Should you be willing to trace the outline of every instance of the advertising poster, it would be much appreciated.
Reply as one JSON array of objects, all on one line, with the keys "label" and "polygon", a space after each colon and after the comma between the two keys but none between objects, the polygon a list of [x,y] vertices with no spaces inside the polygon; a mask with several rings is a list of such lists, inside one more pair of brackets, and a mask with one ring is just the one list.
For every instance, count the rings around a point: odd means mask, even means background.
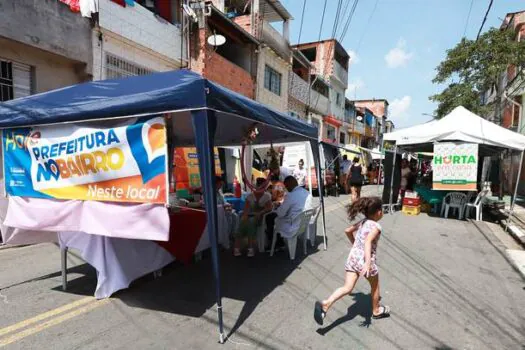
[{"label": "advertising poster", "polygon": [[[189,189],[200,188],[201,184],[199,168],[199,163],[197,149],[193,147],[175,148],[174,163],[175,161],[174,173],[176,185],[176,189]],[[215,171],[216,175],[220,175],[222,172],[221,170],[218,149],[214,147]]]},{"label": "advertising poster", "polygon": [[477,187],[478,157],[478,145],[469,143],[455,143],[449,142],[447,143],[438,143],[434,145],[433,174],[433,189],[438,190],[461,191],[475,191]]},{"label": "advertising poster", "polygon": [[3,130],[4,164],[6,191],[9,195],[24,197],[145,203],[165,203],[167,199],[167,159],[166,130],[163,117],[157,116],[113,121],[110,128],[106,122],[104,127],[91,123],[76,123],[37,127],[29,127]]}]

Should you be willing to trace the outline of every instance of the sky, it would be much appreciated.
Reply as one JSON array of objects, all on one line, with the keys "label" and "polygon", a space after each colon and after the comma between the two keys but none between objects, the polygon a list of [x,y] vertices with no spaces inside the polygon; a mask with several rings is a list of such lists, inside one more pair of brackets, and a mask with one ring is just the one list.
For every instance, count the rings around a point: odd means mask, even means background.
[{"label": "sky", "polygon": [[[463,36],[475,40],[490,0],[359,0],[356,9],[345,36],[340,41],[351,57],[351,64],[349,70],[349,85],[346,96],[350,99],[387,99],[390,104],[389,108],[390,118],[399,129],[431,120],[436,108],[435,104],[429,100],[429,96],[440,92],[443,87],[432,83],[436,67],[446,56],[446,50],[455,46]],[[324,0],[306,0],[305,12],[302,31],[300,34],[300,23],[304,0],[281,0],[282,4],[287,8],[294,18],[291,25],[290,39],[293,44],[297,43],[300,35],[300,42],[318,41],[324,2]],[[525,0],[494,0],[492,7],[484,27],[484,32],[491,27],[499,27],[507,13],[525,10]],[[327,0],[327,7],[322,31],[321,39],[331,39],[338,0]],[[355,0],[343,0],[343,9],[348,1],[347,14]],[[339,40],[343,31],[343,19],[336,36]]]}]

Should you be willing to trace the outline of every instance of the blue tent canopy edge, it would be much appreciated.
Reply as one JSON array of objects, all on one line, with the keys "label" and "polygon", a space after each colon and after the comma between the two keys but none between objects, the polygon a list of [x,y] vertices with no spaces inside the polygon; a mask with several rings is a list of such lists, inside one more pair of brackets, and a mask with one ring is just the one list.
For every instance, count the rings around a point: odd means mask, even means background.
[{"label": "blue tent canopy edge", "polygon": [[168,112],[208,109],[233,114],[270,126],[282,129],[309,139],[317,139],[317,128],[227,89],[187,69],[126,78],[88,82],[56,90],[6,102],[0,104],[0,128],[17,127],[83,121]]}]

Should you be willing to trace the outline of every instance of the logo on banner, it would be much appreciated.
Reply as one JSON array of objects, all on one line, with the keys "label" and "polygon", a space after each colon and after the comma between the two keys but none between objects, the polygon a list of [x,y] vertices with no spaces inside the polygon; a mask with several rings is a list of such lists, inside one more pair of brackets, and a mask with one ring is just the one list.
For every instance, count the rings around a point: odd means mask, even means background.
[{"label": "logo on banner", "polygon": [[80,124],[65,124],[32,129],[27,128],[4,130],[4,148],[6,152],[4,159],[6,174],[6,189],[9,194],[21,196],[51,198],[143,202],[164,202],[166,198],[166,141],[164,121],[162,117],[146,117],[116,127],[108,128],[96,128],[84,127]]}]

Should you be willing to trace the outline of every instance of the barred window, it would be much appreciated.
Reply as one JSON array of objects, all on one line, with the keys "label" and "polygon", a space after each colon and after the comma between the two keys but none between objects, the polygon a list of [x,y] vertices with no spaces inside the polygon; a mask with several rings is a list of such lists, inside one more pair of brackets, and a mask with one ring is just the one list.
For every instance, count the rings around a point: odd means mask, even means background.
[{"label": "barred window", "polygon": [[134,76],[145,75],[153,73],[154,71],[140,66],[130,62],[121,58],[108,53],[106,53],[106,77],[107,79],[127,77]]},{"label": "barred window", "polygon": [[280,96],[281,94],[281,83],[282,75],[278,72],[272,68],[267,65],[266,64],[265,68],[264,87],[275,94]]},{"label": "barred window", "polygon": [[0,101],[5,101],[30,95],[34,89],[32,87],[33,83],[32,75],[33,75],[31,66],[15,62],[4,60],[0,60]]}]

